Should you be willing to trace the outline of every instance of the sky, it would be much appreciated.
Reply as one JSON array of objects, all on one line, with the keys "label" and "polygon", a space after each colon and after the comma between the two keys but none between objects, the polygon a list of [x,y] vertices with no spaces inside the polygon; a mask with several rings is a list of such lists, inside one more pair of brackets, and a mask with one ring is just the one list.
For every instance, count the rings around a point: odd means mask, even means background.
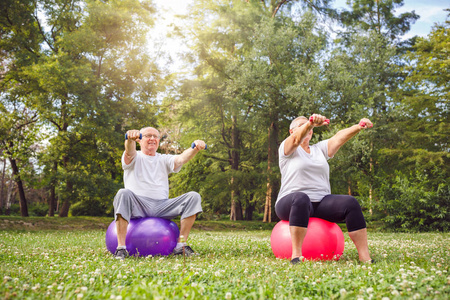
[{"label": "sky", "polygon": [[[170,56],[175,59],[178,53],[186,49],[183,44],[175,39],[170,39],[165,36],[170,29],[170,24],[177,21],[176,14],[186,14],[189,4],[193,2],[192,0],[152,0],[156,5],[159,14],[154,28],[151,33],[152,44],[150,48],[160,53],[161,57]],[[399,14],[413,10],[421,17],[411,26],[411,30],[402,38],[407,39],[417,35],[423,37],[427,36],[433,26],[437,22],[444,23],[447,17],[447,12],[443,10],[450,7],[450,0],[404,0],[404,5],[395,12]],[[332,6],[340,10],[349,8],[346,4],[346,0],[335,0]],[[179,68],[177,61],[171,62],[163,58],[162,61],[166,64],[172,65],[171,68]]]}]

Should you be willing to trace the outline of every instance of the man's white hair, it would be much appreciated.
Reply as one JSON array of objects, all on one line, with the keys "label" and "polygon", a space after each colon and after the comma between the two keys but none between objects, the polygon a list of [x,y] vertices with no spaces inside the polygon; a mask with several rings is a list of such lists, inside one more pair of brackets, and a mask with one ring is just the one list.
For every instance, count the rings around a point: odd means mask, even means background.
[{"label": "man's white hair", "polygon": [[160,134],[159,130],[155,129],[157,128],[152,127],[148,126],[150,127],[145,127],[140,129],[140,132],[142,132],[147,129],[153,129],[157,131],[159,136]]},{"label": "man's white hair", "polygon": [[296,118],[291,122],[290,127],[289,129],[291,130],[299,126],[301,120],[307,120],[305,121],[309,120],[307,118],[303,116],[300,116]]}]

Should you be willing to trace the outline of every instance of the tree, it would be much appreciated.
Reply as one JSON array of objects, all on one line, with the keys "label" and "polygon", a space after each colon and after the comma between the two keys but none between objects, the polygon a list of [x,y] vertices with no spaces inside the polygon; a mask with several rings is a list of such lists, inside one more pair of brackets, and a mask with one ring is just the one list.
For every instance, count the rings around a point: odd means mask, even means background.
[{"label": "tree", "polygon": [[[28,205],[25,193],[24,182],[27,172],[30,172],[30,160],[34,155],[35,145],[39,137],[39,133],[35,124],[37,120],[37,114],[28,110],[15,101],[7,101],[8,96],[3,95],[0,103],[0,107],[3,117],[0,123],[0,145],[2,152],[2,158],[8,158],[12,171],[12,176],[17,186],[19,195],[20,211],[22,217],[29,217]],[[2,187],[3,189],[3,180]]]},{"label": "tree", "polygon": [[[250,155],[246,150],[252,143],[254,129],[251,122],[252,99],[250,94],[240,91],[235,91],[231,86],[248,49],[250,38],[253,33],[252,27],[254,23],[258,23],[261,17],[261,7],[259,3],[253,4],[237,1],[232,4],[222,1],[215,3],[204,1],[197,4],[190,13],[195,20],[191,27],[193,31],[182,33],[188,36],[189,41],[194,41],[193,50],[193,59],[196,64],[195,68],[196,78],[185,80],[180,90],[181,98],[172,105],[177,113],[183,117],[176,121],[191,119],[184,127],[189,127],[188,132],[194,132],[198,133],[214,146],[208,151],[214,159],[227,165],[219,167],[227,170],[227,186],[230,191],[230,219],[235,220],[243,218],[242,209],[249,213],[253,208],[249,201],[250,196],[244,196],[241,182],[237,180],[242,172],[249,172],[246,167]],[[213,16],[215,20],[207,27],[204,23]],[[202,120],[195,120],[195,115],[203,115]],[[188,138],[194,136],[190,134]]]},{"label": "tree", "polygon": [[[23,98],[25,106],[38,113],[40,120],[50,127],[52,135],[48,149],[52,156],[42,156],[47,173],[51,191],[49,215],[55,202],[56,191],[60,186],[59,193],[64,200],[59,215],[67,217],[70,205],[78,200],[80,195],[86,195],[87,182],[95,182],[97,178],[102,177],[103,182],[120,182],[120,166],[117,162],[125,128],[155,120],[156,107],[150,99],[158,92],[157,81],[160,73],[145,51],[146,34],[153,21],[151,17],[154,10],[149,2],[133,0],[100,2],[96,1],[47,0],[38,2],[29,1],[19,13],[14,1],[7,1],[2,13],[3,30],[11,53],[12,67],[6,72],[6,77],[13,78],[29,97]],[[91,198],[99,198],[101,190],[87,192]],[[77,173],[82,171],[88,175],[81,180]]]},{"label": "tree", "polygon": [[[222,145],[226,147],[216,150],[221,154],[216,156],[223,160],[229,161],[230,170],[226,169],[229,175],[231,194],[231,219],[240,217],[241,206],[247,209],[252,207],[255,195],[267,194],[270,200],[278,194],[277,152],[279,140],[280,124],[285,128],[287,123],[300,108],[312,108],[320,91],[318,54],[325,45],[325,37],[322,33],[313,34],[315,20],[312,14],[306,14],[302,22],[296,23],[287,18],[274,18],[267,16],[259,3],[246,3],[238,1],[232,3],[203,3],[189,15],[198,17],[188,41],[195,41],[193,49],[196,66],[196,79],[186,80],[181,89],[183,111],[192,112],[186,115],[191,119],[188,125],[193,125],[189,132],[196,126],[203,135],[207,132],[217,133],[209,136],[217,147]],[[261,176],[266,178],[266,183],[260,185],[249,193],[241,174],[248,174],[260,169],[257,183]],[[266,219],[276,201],[272,201],[266,210]],[[193,122],[194,111],[196,115],[209,116]],[[204,21],[214,19],[206,26]],[[302,100],[311,102],[305,105]]]},{"label": "tree", "polygon": [[426,230],[424,229],[448,230],[449,224],[448,220],[450,199],[449,189],[450,159],[448,141],[450,127],[448,123],[450,90],[449,85],[449,65],[448,58],[450,29],[448,21],[444,24],[436,24],[427,38],[418,38],[413,50],[404,55],[407,63],[403,69],[408,76],[396,96],[399,100],[396,110],[397,117],[393,122],[392,126],[396,128],[397,138],[393,143],[393,147],[385,147],[381,152],[382,162],[387,168],[379,174],[381,188],[380,195],[380,207],[387,215],[384,219],[388,225],[396,228],[400,226],[405,229]]},{"label": "tree", "polygon": [[411,25],[420,17],[414,11],[402,13],[399,17],[394,15],[396,9],[403,6],[404,0],[350,0],[348,2],[351,7],[351,11],[341,11],[340,18],[343,24],[347,26],[355,26],[360,27],[363,31],[371,30],[392,40],[396,40],[410,30]]}]

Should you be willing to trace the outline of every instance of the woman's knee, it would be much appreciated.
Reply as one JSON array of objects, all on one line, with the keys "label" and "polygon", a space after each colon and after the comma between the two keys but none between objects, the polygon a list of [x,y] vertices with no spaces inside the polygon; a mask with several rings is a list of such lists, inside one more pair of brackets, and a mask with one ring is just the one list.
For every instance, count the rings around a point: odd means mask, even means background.
[{"label": "woman's knee", "polygon": [[292,194],[292,202],[291,206],[294,207],[304,209],[309,211],[310,207],[310,200],[309,196],[304,193],[300,192],[297,192]]},{"label": "woman's knee", "polygon": [[347,210],[350,211],[361,211],[361,207],[358,201],[355,197],[351,196],[349,196],[346,198],[346,202],[345,202]]}]

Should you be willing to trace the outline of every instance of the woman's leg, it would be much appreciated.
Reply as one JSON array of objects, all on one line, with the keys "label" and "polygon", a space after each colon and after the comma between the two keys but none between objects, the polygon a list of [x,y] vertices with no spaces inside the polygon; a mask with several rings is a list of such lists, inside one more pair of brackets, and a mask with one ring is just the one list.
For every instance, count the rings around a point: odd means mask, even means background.
[{"label": "woman's leg", "polygon": [[371,258],[369,253],[367,237],[367,229],[365,228],[363,229],[358,230],[350,232],[349,231],[349,235],[356,247],[359,255],[359,260],[363,262],[371,262]]},{"label": "woman's leg", "polygon": [[302,256],[302,245],[307,232],[307,228],[303,227],[295,226],[290,226],[289,228],[290,230],[292,246],[292,254],[291,259],[297,258]]},{"label": "woman's leg", "polygon": [[360,261],[366,262],[371,260],[368,247],[366,225],[362,211],[358,201],[353,196],[345,195],[326,195],[319,204],[314,203],[314,212],[312,216],[336,223],[345,221],[348,229],[349,235],[356,247],[358,252]]},{"label": "woman's leg", "polygon": [[282,220],[289,221],[292,246],[292,259],[302,256],[302,247],[303,241],[306,235],[309,218],[312,208],[312,206],[309,197],[304,193],[298,192],[287,195],[279,200],[276,205],[275,210],[278,217]]}]

